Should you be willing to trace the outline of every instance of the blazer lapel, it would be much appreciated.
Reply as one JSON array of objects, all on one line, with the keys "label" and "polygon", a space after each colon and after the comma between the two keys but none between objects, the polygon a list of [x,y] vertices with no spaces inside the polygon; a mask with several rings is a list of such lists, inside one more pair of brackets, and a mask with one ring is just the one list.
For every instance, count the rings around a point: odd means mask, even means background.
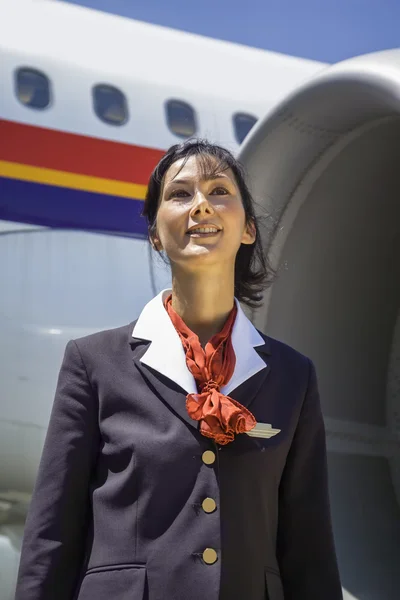
[{"label": "blazer lapel", "polygon": [[[228,394],[229,396],[248,408],[254,400],[264,384],[266,383],[270,368],[269,362],[264,362],[264,367],[246,380]],[[260,356],[261,360],[264,359]]]},{"label": "blazer lapel", "polygon": [[133,348],[133,360],[136,367],[146,382],[148,387],[162,402],[167,403],[172,410],[181,418],[190,425],[198,429],[199,427],[199,422],[192,419],[189,415],[186,408],[186,399],[187,391],[180,386],[180,385],[142,361],[143,355],[146,352],[148,345],[143,349],[141,340],[132,338],[130,342]]}]

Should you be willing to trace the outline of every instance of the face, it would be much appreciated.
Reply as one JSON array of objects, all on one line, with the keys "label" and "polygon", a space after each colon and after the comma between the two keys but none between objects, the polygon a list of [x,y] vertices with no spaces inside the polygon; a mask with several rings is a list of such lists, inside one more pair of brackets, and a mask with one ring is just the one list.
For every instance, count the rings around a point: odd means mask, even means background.
[{"label": "face", "polygon": [[206,177],[197,157],[190,157],[185,164],[183,160],[176,161],[165,174],[157,217],[157,232],[153,242],[157,249],[165,251],[172,265],[176,264],[191,269],[218,263],[233,267],[240,244],[251,244],[255,241],[254,227],[246,224],[245,213],[240,192],[233,173],[230,169]]}]

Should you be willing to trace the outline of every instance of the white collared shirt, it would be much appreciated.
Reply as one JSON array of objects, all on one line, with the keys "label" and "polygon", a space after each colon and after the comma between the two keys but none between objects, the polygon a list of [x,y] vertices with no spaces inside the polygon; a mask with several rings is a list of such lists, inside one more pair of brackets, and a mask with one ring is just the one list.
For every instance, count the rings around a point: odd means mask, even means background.
[{"label": "white collared shirt", "polygon": [[[197,387],[194,377],[187,367],[184,349],[180,338],[164,306],[164,300],[173,290],[167,289],[161,292],[144,307],[133,329],[132,337],[149,341],[150,345],[139,361],[157,371],[176,383],[188,393],[197,393]],[[265,362],[254,349],[266,343],[244,313],[237,299],[235,298],[238,311],[232,331],[232,343],[236,359],[235,370],[228,384],[220,390],[226,396],[248,379],[266,367]]]}]

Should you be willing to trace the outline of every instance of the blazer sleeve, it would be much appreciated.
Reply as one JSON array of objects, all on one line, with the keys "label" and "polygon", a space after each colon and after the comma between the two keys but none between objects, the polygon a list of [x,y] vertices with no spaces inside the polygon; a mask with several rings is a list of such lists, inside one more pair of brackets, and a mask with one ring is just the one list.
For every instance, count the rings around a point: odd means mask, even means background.
[{"label": "blazer sleeve", "polygon": [[279,513],[277,547],[277,553],[284,591],[285,600],[329,600],[342,600],[342,590],[335,551],[329,502],[325,429],[321,409],[316,375],[313,363],[309,360],[309,380],[306,394],[279,488]]},{"label": "blazer sleeve", "polygon": [[67,344],[60,371],[51,415],[34,490],[25,526],[15,600],[71,600],[80,574],[85,548],[90,479],[99,443],[97,402],[78,348],[73,340]]}]

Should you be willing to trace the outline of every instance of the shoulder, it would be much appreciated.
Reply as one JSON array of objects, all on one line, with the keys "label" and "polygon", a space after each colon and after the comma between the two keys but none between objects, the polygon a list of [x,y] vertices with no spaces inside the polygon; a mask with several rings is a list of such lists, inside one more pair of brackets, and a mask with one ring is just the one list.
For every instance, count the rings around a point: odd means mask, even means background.
[{"label": "shoulder", "polygon": [[86,356],[94,354],[114,353],[128,345],[131,338],[133,329],[136,321],[130,323],[119,327],[104,330],[85,336],[71,340],[70,344],[74,344],[78,349],[81,354]]},{"label": "shoulder", "polygon": [[313,366],[311,359],[291,346],[281,341],[271,337],[257,330],[260,335],[264,340],[273,361],[282,363],[287,367],[291,366],[306,369],[307,373]]},{"label": "shoulder", "polygon": [[307,356],[291,346],[281,341],[277,340],[259,332],[264,339],[269,352],[269,359],[272,370],[276,377],[294,389],[301,390],[305,393],[309,390],[314,390],[318,388],[317,377],[313,361]]}]

